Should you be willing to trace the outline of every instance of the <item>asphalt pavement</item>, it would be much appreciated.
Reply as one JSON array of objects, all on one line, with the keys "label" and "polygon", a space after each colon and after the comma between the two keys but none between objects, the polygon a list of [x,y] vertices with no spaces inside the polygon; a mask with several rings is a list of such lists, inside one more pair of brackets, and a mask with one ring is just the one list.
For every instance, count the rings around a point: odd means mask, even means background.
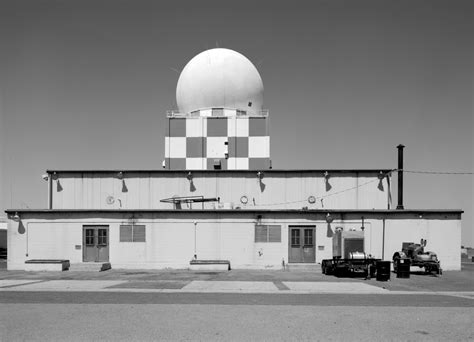
[{"label": "asphalt pavement", "polygon": [[0,341],[43,341],[47,340],[76,341],[100,340],[111,341],[123,340],[212,341],[282,341],[301,340],[324,341],[385,341],[389,340],[418,341],[466,341],[474,339],[474,263],[463,263],[461,271],[445,272],[440,277],[412,272],[409,278],[398,278],[392,273],[389,281],[359,278],[338,278],[321,274],[321,270],[235,270],[223,272],[179,270],[122,270],[114,269],[102,272],[32,272],[0,270]]},{"label": "asphalt pavement", "polygon": [[196,292],[279,293],[385,293],[401,292],[434,293],[455,292],[470,295],[474,290],[474,263],[468,262],[462,264],[462,271],[446,271],[441,275],[431,275],[420,272],[411,272],[410,278],[397,278],[396,274],[392,272],[389,281],[379,281],[374,278],[368,279],[359,277],[339,278],[322,274],[319,269],[307,270],[295,269],[265,270],[236,270],[216,272],[212,271],[168,270],[134,270],[112,269],[104,272],[88,271],[41,272],[9,271],[0,268],[0,291],[45,291],[49,290],[56,291],[66,290],[71,291],[125,291],[134,292],[138,291],[171,292]]}]

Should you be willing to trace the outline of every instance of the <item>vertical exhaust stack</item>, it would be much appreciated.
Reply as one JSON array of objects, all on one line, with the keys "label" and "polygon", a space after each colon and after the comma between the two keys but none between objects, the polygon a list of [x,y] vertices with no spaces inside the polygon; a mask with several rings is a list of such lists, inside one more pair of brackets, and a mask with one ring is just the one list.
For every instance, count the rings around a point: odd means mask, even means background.
[{"label": "vertical exhaust stack", "polygon": [[402,210],[404,209],[403,202],[403,150],[405,146],[401,144],[397,146],[398,152],[398,203],[396,209],[398,210]]}]

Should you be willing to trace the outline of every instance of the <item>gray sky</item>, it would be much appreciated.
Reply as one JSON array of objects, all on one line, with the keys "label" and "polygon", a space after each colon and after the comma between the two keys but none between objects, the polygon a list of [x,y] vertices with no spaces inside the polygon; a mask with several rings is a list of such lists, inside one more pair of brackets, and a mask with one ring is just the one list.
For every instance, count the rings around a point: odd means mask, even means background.
[{"label": "gray sky", "polygon": [[[409,170],[473,172],[473,1],[299,1],[238,1],[72,1],[62,0],[10,1],[0,0],[0,180],[0,208],[42,208],[46,206],[46,183],[40,178],[45,169],[159,169],[164,155],[164,119],[166,110],[175,108],[175,89],[180,70],[197,53],[217,46],[233,49],[245,55],[257,66],[265,86],[264,106],[271,111],[271,154],[274,168],[395,168],[397,164],[396,144],[405,144],[405,168]],[[473,222],[473,176],[405,174],[405,208],[463,208],[463,244],[474,245]]]}]

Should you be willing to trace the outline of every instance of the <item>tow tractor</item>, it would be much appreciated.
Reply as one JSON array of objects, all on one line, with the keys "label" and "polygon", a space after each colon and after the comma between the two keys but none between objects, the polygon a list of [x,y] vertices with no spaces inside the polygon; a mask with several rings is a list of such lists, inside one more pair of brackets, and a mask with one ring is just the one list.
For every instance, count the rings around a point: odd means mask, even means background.
[{"label": "tow tractor", "polygon": [[411,266],[417,266],[424,269],[426,273],[434,273],[440,275],[442,274],[442,270],[438,259],[436,253],[429,251],[423,251],[427,243],[427,239],[421,239],[420,244],[418,244],[411,242],[406,242],[402,243],[402,250],[394,253],[393,258],[394,271],[397,272],[397,267],[400,262],[409,262]]}]

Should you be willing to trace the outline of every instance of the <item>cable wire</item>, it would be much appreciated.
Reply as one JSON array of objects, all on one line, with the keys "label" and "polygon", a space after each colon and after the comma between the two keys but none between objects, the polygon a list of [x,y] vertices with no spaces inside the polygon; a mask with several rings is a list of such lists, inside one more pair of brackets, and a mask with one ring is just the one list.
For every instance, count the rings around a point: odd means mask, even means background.
[{"label": "cable wire", "polygon": [[[473,172],[453,172],[431,171],[410,170],[400,169],[394,169],[384,174],[384,177],[389,175],[393,172],[399,172],[401,171],[407,173],[425,174],[438,175],[473,175]],[[350,188],[345,189],[332,193],[322,196],[315,196],[315,200],[322,200],[329,197],[350,191],[354,190],[361,187],[377,181],[382,181],[379,179],[376,179],[369,181]],[[289,204],[302,203],[307,201],[307,198],[302,200],[291,201],[278,203],[258,204],[254,205],[255,207],[268,206],[287,205]]]},{"label": "cable wire", "polygon": [[[327,195],[321,196],[315,196],[315,200],[319,200],[332,196],[353,190],[377,181],[380,181],[380,179],[375,179],[350,188],[344,189]],[[256,207],[261,206],[266,206],[285,205],[299,203],[308,201],[305,199],[301,200],[293,201],[276,203],[260,204],[255,205]]]},{"label": "cable wire", "polygon": [[409,170],[393,170],[396,171],[400,171],[408,173],[427,174],[449,175],[473,175],[474,173],[472,172],[450,172],[432,171],[427,171]]}]

